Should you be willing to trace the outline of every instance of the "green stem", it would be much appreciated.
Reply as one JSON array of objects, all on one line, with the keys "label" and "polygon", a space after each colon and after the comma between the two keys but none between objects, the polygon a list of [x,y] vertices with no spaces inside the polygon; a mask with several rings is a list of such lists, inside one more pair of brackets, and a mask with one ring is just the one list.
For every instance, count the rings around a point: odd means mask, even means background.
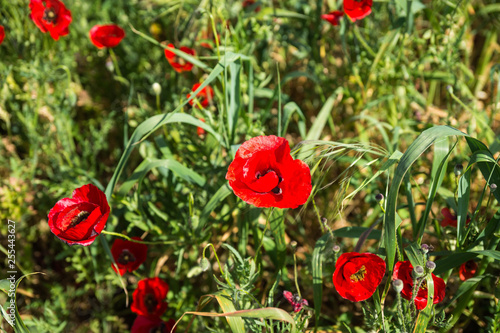
[{"label": "green stem", "polygon": [[153,242],[147,241],[142,241],[133,239],[125,235],[118,233],[104,230],[100,233],[112,236],[115,236],[123,238],[131,242],[143,244],[155,245],[158,244],[177,244],[177,241],[157,241]]},{"label": "green stem", "polygon": [[356,37],[361,44],[365,49],[371,56],[376,57],[376,54],[368,44],[364,38],[362,36],[357,25],[354,25],[354,33]]},{"label": "green stem", "polygon": [[112,48],[109,48],[109,52],[113,62],[115,69],[116,72],[118,76],[123,78],[123,76],[119,68],[117,59],[115,54]]},{"label": "green stem", "polygon": [[204,247],[202,257],[205,258],[206,258],[205,253],[206,249],[211,246],[215,257],[217,261],[220,271],[222,275],[227,282],[230,287],[233,287],[230,281],[225,274],[223,269],[216,252],[214,245],[211,242]]}]

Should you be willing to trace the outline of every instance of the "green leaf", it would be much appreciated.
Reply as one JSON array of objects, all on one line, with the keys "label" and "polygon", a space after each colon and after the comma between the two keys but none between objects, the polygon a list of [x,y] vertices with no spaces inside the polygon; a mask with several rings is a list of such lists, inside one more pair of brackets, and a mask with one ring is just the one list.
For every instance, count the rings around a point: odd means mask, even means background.
[{"label": "green leaf", "polygon": [[417,238],[420,243],[423,236],[429,214],[431,210],[434,199],[439,188],[444,178],[446,172],[447,166],[447,161],[456,144],[450,150],[449,147],[448,138],[445,138],[436,142],[434,146],[434,153],[433,164],[431,174],[431,183],[429,193],[426,204],[425,210],[420,220],[417,224],[418,231]]},{"label": "green leaf", "polygon": [[447,126],[436,126],[424,131],[410,146],[401,158],[389,190],[387,205],[387,211],[386,218],[384,222],[384,237],[386,249],[388,266],[390,272],[392,272],[396,253],[396,231],[397,225],[396,214],[397,200],[400,186],[405,175],[420,155],[439,139],[453,135],[462,136],[468,135],[454,128]]},{"label": "green leaf", "polygon": [[316,323],[317,323],[321,312],[323,284],[323,272],[322,268],[323,260],[323,253],[328,240],[330,238],[330,234],[328,233],[319,238],[315,245],[312,256],[312,264],[313,286],[313,290],[314,304]]},{"label": "green leaf", "polygon": [[174,160],[170,159],[162,159],[164,160],[146,158],[135,170],[133,174],[124,182],[119,191],[121,195],[126,195],[130,190],[133,186],[137,182],[141,183],[143,179],[149,171],[155,168],[163,167],[172,171],[176,175],[191,183],[197,184],[199,186],[204,186],[206,181],[204,177],[195,172],[178,162]]},{"label": "green leaf", "polygon": [[293,113],[297,113],[299,115],[299,119],[298,126],[301,137],[304,138],[306,137],[306,119],[303,113],[298,105],[294,102],[289,102],[284,106],[283,110],[284,110],[282,130],[282,134],[285,135],[289,124],[289,122],[293,114]]},{"label": "green leaf", "polygon": [[230,101],[227,118],[228,124],[229,138],[229,142],[233,144],[235,132],[239,116],[241,103],[240,88],[240,84],[241,62],[239,58],[237,60],[229,64],[231,78],[229,90],[230,90]]},{"label": "green leaf", "polygon": [[212,129],[212,127],[190,115],[178,113],[181,109],[210,83],[216,79],[223,71],[226,66],[239,59],[244,57],[243,55],[227,52],[223,60],[217,64],[205,81],[201,84],[195,92],[172,112],[168,114],[158,115],[149,118],[140,124],[133,133],[125,149],[105,192],[107,198],[110,198],[131,153],[138,143],[145,139],[162,126],[167,124],[180,122],[203,128],[217,139],[222,146],[226,146],[221,136]]},{"label": "green leaf", "polygon": [[417,318],[413,332],[414,333],[427,333],[427,327],[429,322],[432,317],[433,302],[434,294],[434,284],[431,273],[426,276],[428,294],[426,307],[420,312]]},{"label": "green leaf", "polygon": [[477,254],[487,256],[496,260],[500,261],[500,251],[492,250],[483,250],[479,251],[470,251]]},{"label": "green leaf", "polygon": [[437,275],[444,273],[449,270],[459,266],[468,261],[478,256],[474,253],[465,252],[463,253],[455,253],[443,258],[436,260],[436,267],[433,273]]},{"label": "green leaf", "polygon": [[279,271],[285,266],[286,252],[285,229],[284,224],[286,209],[274,208],[271,212],[269,218],[269,222],[271,230],[276,246],[278,263],[277,261],[276,265]]},{"label": "green leaf", "polygon": [[[11,317],[7,312],[4,307],[0,306],[0,313],[2,317],[6,320],[13,329],[15,333],[29,333],[28,329],[21,318],[16,303],[14,308],[15,314],[14,321],[15,322],[11,323]],[[10,281],[6,279],[0,281],[0,289],[4,292],[9,296],[7,301],[5,305],[9,306],[7,303],[10,303],[10,299],[16,301],[16,295],[12,298],[10,294]],[[21,281],[26,277],[31,275],[38,274],[45,274],[40,272],[36,272],[32,273],[26,274],[22,276],[15,282],[14,293],[15,294]]]},{"label": "green leaf", "polygon": [[229,187],[228,183],[224,183],[221,187],[211,198],[204,208],[200,216],[199,223],[197,226],[193,226],[197,235],[198,235],[205,225],[207,220],[210,215],[221,202],[228,196],[232,193],[232,189]]},{"label": "green leaf", "polygon": [[[344,227],[339,229],[334,230],[334,233],[335,237],[357,238],[362,237],[360,236],[370,228],[364,227]],[[372,230],[368,236],[367,239],[380,239],[382,232],[379,230]]]},{"label": "green leaf", "polygon": [[342,93],[342,88],[338,88],[326,101],[318,114],[309,131],[306,136],[305,140],[318,140],[320,137],[324,127],[327,121],[330,116],[338,94]]}]

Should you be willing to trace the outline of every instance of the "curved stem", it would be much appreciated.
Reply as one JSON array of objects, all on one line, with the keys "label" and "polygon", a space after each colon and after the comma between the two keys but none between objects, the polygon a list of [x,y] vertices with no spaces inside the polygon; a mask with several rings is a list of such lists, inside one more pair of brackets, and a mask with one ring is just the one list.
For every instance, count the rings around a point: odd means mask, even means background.
[{"label": "curved stem", "polygon": [[228,285],[232,287],[232,285],[230,281],[227,277],[223,270],[222,266],[216,253],[216,251],[214,246],[211,242],[204,247],[202,257],[205,258],[206,258],[205,253],[206,249],[211,246],[215,257],[216,259],[221,273],[224,278],[228,283]]},{"label": "curved stem", "polygon": [[178,242],[176,241],[157,241],[153,242],[147,241],[143,241],[132,239],[129,237],[125,235],[118,233],[117,233],[104,230],[100,233],[112,236],[120,237],[129,241],[132,242],[143,244],[155,245],[158,244],[175,244]]}]

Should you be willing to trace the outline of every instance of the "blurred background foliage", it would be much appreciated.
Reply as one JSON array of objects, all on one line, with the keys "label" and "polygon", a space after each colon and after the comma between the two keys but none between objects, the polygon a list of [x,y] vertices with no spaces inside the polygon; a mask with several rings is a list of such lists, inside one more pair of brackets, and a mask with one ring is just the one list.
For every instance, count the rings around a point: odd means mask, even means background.
[{"label": "blurred background foliage", "polygon": [[[495,0],[375,1],[371,15],[353,24],[345,16],[338,27],[321,20],[320,15],[341,7],[341,2],[304,0],[272,1],[262,0],[244,9],[241,1],[194,0],[65,1],[73,16],[69,35],[55,41],[40,31],[29,18],[28,1],[13,0],[0,5],[0,24],[5,27],[6,37],[0,49],[0,221],[13,220],[17,222],[17,260],[23,272],[44,272],[22,281],[18,306],[27,324],[41,332],[114,332],[128,329],[136,316],[124,305],[126,297],[99,242],[88,248],[66,246],[52,235],[47,224],[47,213],[58,199],[70,196],[73,189],[89,182],[105,188],[114,171],[130,135],[139,124],[153,115],[171,112],[184,102],[194,83],[203,82],[210,72],[196,67],[191,72],[175,73],[165,58],[163,49],[131,30],[136,29],[159,42],[195,48],[197,58],[212,68],[227,51],[243,55],[240,76],[232,68],[227,77],[211,83],[216,97],[206,110],[184,106],[180,112],[202,118],[226,139],[226,148],[210,134],[200,137],[193,125],[168,125],[156,131],[133,152],[119,183],[132,179],[130,188],[116,188],[111,201],[112,215],[105,229],[151,240],[173,241],[171,245],[150,246],[147,264],[125,278],[131,295],[139,278],[159,275],[170,284],[166,318],[179,318],[185,311],[194,309],[199,297],[217,288],[210,272],[197,271],[203,245],[210,241],[220,250],[223,241],[236,247],[241,255],[253,257],[262,236],[265,252],[257,260],[261,276],[252,291],[257,299],[264,300],[272,285],[275,243],[265,228],[265,218],[259,209],[247,206],[232,195],[207,216],[204,207],[225,183],[224,177],[237,145],[256,135],[277,134],[279,126],[289,122],[285,135],[293,147],[304,139],[343,142],[329,145],[333,158],[325,158],[315,176],[315,202],[288,215],[286,241],[296,240],[300,282],[303,297],[312,301],[311,252],[325,229],[318,217],[326,217],[328,227],[334,230],[348,226],[370,226],[382,214],[373,196],[385,190],[388,180],[382,176],[361,189],[364,181],[374,175],[383,159],[398,149],[403,152],[421,131],[438,124],[452,125],[486,143],[495,155],[500,149],[499,132],[500,82],[500,7]],[[350,325],[361,326],[363,315],[360,306],[343,300],[332,290],[333,252],[327,249],[324,284],[322,325],[347,332]],[[126,37],[114,51],[116,64],[109,50],[92,46],[87,33],[94,24],[117,23],[126,30]],[[416,203],[425,201],[433,152],[422,157],[412,170]],[[199,175],[190,177],[163,166],[155,167],[136,184],[132,175],[151,166],[156,160],[175,160]],[[459,142],[442,187],[453,192],[456,188],[452,165],[465,162],[469,153],[463,140]],[[494,312],[492,302],[484,302],[479,314],[469,315],[458,324],[470,330],[487,326],[486,315]],[[226,132],[228,83],[237,102],[235,135]],[[192,331],[226,332],[223,320],[196,321]],[[475,172],[471,202],[476,202],[485,179]],[[282,289],[293,290],[293,259],[287,258],[289,277],[280,283]],[[337,239],[345,251],[352,248],[359,234]],[[437,220],[445,198],[438,198],[432,214]],[[162,88],[158,102],[151,85],[156,81]],[[427,242],[437,243],[435,233],[429,232]],[[357,188],[361,190],[347,201],[342,199]],[[364,149],[338,149],[352,143]],[[220,48],[215,44],[213,27],[220,39]],[[457,276],[447,284],[456,290]],[[375,242],[369,239],[364,248],[367,252]],[[219,251],[225,263],[229,252]],[[492,293],[492,285],[484,287],[484,293]],[[278,113],[283,115],[284,123],[278,125]],[[197,227],[202,221],[208,222],[201,231]],[[1,228],[2,240],[7,228]],[[251,305],[242,301],[242,309]]]}]

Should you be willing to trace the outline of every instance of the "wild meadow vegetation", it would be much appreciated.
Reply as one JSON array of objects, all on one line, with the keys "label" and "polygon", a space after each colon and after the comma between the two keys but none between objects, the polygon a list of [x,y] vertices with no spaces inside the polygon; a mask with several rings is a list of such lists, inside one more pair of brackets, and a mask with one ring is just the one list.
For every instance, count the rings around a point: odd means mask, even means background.
[{"label": "wild meadow vegetation", "polygon": [[1,332],[10,332],[348,332],[500,332],[500,167],[500,5],[494,0],[256,0],[119,0],[10,0],[0,5],[0,273]]}]

